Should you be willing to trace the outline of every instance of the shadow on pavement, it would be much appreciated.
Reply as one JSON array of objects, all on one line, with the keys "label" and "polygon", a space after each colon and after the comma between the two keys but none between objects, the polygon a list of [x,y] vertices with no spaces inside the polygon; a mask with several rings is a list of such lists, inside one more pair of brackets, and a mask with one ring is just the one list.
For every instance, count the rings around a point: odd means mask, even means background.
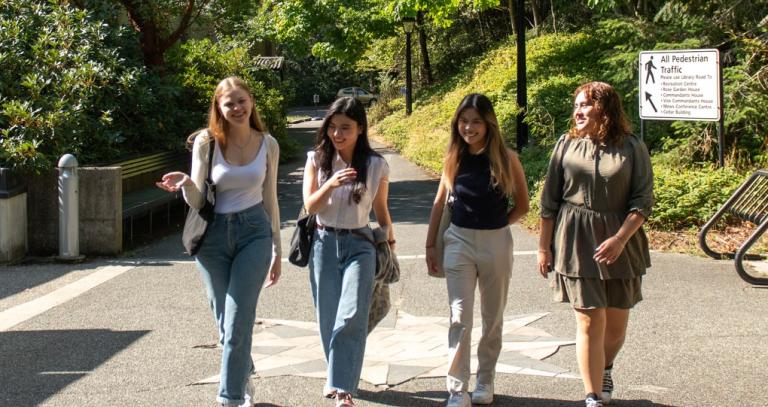
[{"label": "shadow on pavement", "polygon": [[410,180],[406,181],[390,181],[389,206],[390,212],[393,222],[401,223],[420,224],[428,224],[432,205],[437,190],[438,184],[438,180]]},{"label": "shadow on pavement", "polygon": [[[390,406],[429,407],[442,407],[446,404],[447,393],[442,391],[401,392],[394,390],[390,390],[379,392],[372,392],[360,390],[358,396],[359,399]],[[540,407],[563,406],[583,406],[583,400],[565,400],[538,398],[517,397],[502,395],[495,395],[494,399],[493,406]],[[664,404],[654,403],[647,400],[613,400],[610,405],[615,406],[652,407],[673,407]]]},{"label": "shadow on pavement", "polygon": [[[0,404],[5,405],[31,406],[40,404],[72,383],[88,375],[101,365],[151,331],[115,331],[103,329],[87,329],[85,330],[53,330],[0,332],[0,354],[5,356],[0,359],[0,389],[3,389]],[[50,357],[53,353],[58,356]]]}]

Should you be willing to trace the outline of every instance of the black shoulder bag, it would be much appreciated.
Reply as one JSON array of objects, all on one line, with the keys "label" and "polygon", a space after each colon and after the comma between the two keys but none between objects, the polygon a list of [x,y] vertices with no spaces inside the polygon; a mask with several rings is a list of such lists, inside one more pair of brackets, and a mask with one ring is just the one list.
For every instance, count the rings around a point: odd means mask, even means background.
[{"label": "black shoulder bag", "polygon": [[182,242],[184,247],[189,255],[193,256],[197,253],[203,242],[209,223],[213,221],[216,188],[211,179],[212,162],[215,145],[215,141],[211,140],[210,143],[207,166],[207,175],[204,184],[202,193],[205,201],[203,207],[199,209],[189,206],[189,210],[186,219],[182,235]]},{"label": "black shoulder bag", "polygon": [[304,267],[308,265],[311,247],[316,226],[316,215],[308,213],[303,205],[298,216],[296,227],[292,236],[290,250],[288,259],[290,263],[300,267]]}]

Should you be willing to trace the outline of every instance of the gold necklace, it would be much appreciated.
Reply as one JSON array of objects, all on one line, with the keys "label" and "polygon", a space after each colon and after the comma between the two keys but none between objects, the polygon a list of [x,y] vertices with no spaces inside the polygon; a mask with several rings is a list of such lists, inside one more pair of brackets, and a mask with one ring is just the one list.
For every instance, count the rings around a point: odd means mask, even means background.
[{"label": "gold necklace", "polygon": [[234,141],[234,138],[231,143],[238,147],[241,151],[248,147],[250,143],[253,138],[253,130],[249,131],[248,139],[245,144],[241,146]]}]

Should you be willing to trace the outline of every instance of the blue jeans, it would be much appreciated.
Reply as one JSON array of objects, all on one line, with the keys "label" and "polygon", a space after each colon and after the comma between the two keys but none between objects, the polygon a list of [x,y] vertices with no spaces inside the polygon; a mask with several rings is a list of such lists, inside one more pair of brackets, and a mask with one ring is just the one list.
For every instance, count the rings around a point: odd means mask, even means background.
[{"label": "blue jeans", "polygon": [[219,331],[219,338],[223,348],[221,367],[221,378],[217,402],[234,405],[243,404],[246,382],[254,369],[251,353],[251,347],[256,305],[271,262],[272,234],[270,221],[261,203],[239,212],[228,214],[216,214],[214,221],[210,224],[203,243],[196,256],[196,260]]},{"label": "blue jeans", "polygon": [[[364,357],[367,334],[368,316],[375,274],[375,247],[366,238],[347,231],[330,231],[318,229],[315,234],[309,266],[311,287],[319,326],[320,335],[328,365],[326,389],[356,395]],[[369,226],[355,230],[372,237],[372,232]]]}]

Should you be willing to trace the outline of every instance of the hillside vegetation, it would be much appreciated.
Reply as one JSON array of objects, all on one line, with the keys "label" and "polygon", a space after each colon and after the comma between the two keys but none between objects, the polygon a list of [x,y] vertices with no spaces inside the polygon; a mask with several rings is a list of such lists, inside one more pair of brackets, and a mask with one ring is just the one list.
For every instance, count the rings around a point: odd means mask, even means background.
[{"label": "hillside vegetation", "polygon": [[[599,80],[612,83],[622,95],[625,109],[633,121],[634,128],[639,129],[637,94],[637,54],[644,49],[680,49],[701,48],[706,45],[694,39],[673,44],[657,43],[638,34],[637,22],[627,19],[603,20],[589,29],[572,33],[548,34],[528,39],[527,56],[530,144],[521,154],[532,197],[532,207],[527,223],[534,224],[538,217],[538,196],[553,143],[568,129],[573,90],[585,81]],[[750,116],[768,104],[768,99],[752,90],[745,91],[745,84],[736,78],[746,70],[743,64],[725,68],[726,131],[730,133],[727,140],[732,147],[727,168],[719,169],[708,159],[717,152],[710,139],[714,124],[699,122],[646,122],[645,140],[651,151],[654,168],[656,205],[648,224],[656,230],[689,230],[703,224],[752,170],[766,163],[764,126],[757,133],[741,134],[737,127],[760,126],[758,116]],[[516,50],[513,37],[480,57],[466,61],[457,75],[418,94],[412,116],[404,116],[399,99],[376,107],[372,113],[374,119],[383,111],[393,111],[375,123],[371,131],[418,164],[436,173],[442,169],[442,157],[448,142],[451,117],[463,96],[473,92],[485,93],[493,101],[503,134],[511,146],[515,145],[516,96]],[[708,138],[709,151],[693,150],[702,137]]]}]

